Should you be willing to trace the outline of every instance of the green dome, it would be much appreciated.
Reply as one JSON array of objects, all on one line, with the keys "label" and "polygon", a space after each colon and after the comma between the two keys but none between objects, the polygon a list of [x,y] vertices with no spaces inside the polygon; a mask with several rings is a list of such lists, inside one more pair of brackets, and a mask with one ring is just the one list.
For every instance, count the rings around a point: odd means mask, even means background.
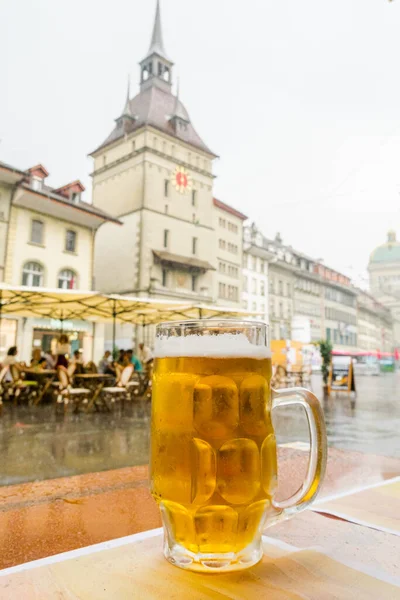
[{"label": "green dome", "polygon": [[370,257],[370,263],[387,263],[400,262],[400,242],[397,242],[396,235],[394,231],[390,231],[388,234],[388,242],[376,248],[372,253]]}]

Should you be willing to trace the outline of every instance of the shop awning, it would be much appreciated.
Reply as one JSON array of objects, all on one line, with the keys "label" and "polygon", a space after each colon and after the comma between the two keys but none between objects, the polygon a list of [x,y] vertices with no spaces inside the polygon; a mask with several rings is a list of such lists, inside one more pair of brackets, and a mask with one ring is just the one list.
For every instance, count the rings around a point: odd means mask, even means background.
[{"label": "shop awning", "polygon": [[157,261],[164,264],[168,264],[173,266],[191,270],[197,270],[201,271],[216,270],[209,262],[201,260],[197,258],[193,257],[189,257],[178,255],[165,251],[159,251],[153,250],[153,255]]},{"label": "shop awning", "polygon": [[31,318],[41,318],[56,319],[62,322],[66,320],[85,320],[93,322],[111,322],[114,326],[113,338],[115,338],[115,322],[121,322],[137,325],[143,325],[156,324],[163,321],[215,318],[239,318],[243,319],[255,316],[255,313],[229,307],[212,306],[205,304],[196,304],[157,299],[114,295],[106,295],[93,291],[89,291],[54,289],[19,286],[15,287],[0,283],[0,327],[2,316],[9,315]]}]

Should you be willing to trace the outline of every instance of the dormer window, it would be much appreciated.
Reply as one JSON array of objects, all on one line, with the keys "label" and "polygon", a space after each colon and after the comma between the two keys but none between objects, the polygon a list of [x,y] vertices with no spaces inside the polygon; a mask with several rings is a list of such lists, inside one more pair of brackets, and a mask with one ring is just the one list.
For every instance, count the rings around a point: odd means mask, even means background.
[{"label": "dormer window", "polygon": [[31,185],[34,190],[38,191],[42,190],[43,186],[43,181],[41,178],[33,176],[31,181]]},{"label": "dormer window", "polygon": [[73,203],[79,203],[81,199],[81,193],[79,192],[73,192],[71,195],[71,199]]}]

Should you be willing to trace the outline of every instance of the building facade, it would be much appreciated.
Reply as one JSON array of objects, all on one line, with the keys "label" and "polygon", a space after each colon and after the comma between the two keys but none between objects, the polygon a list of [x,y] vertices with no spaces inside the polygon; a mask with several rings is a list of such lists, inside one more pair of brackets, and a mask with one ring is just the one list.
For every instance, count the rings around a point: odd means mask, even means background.
[{"label": "building facade", "polygon": [[268,321],[269,317],[268,269],[269,263],[273,256],[264,246],[264,239],[260,231],[253,225],[244,227],[243,266],[243,308],[250,311],[258,313],[258,318]]},{"label": "building facade", "polygon": [[[243,274],[244,278],[243,307],[262,312],[260,307],[267,306],[266,316],[270,324],[271,336],[273,340],[291,340],[306,343],[315,343],[322,339],[329,339],[337,350],[354,351],[358,349],[358,306],[357,302],[359,291],[353,287],[349,278],[285,244],[279,234],[273,239],[265,238],[254,224],[245,228],[244,238]],[[390,318],[387,322],[388,314],[384,311],[378,319],[377,328],[385,328],[385,335],[389,341],[390,335]],[[386,321],[384,326],[380,319]]]},{"label": "building facade", "polygon": [[358,348],[363,351],[373,351],[392,352],[394,348],[394,337],[393,320],[390,310],[379,302],[370,293],[363,290],[358,290],[357,301],[357,318],[358,340]]},{"label": "building facade", "polygon": [[[2,282],[15,286],[93,290],[94,248],[95,235],[101,225],[110,221],[117,230],[117,221],[82,200],[83,186],[78,180],[60,188],[52,188],[45,183],[49,172],[40,164],[24,172],[0,162],[0,202],[3,219],[0,226],[0,254]],[[7,337],[0,339],[0,353],[4,354],[8,346],[13,345],[17,339],[23,360],[30,361],[32,347],[50,348],[51,341],[59,332],[61,324],[54,319],[17,319],[9,319],[16,324],[12,332],[8,322],[1,330],[8,333]],[[88,322],[70,321],[63,324],[64,329],[69,330],[73,346],[83,348],[85,357],[92,358],[93,324]]]},{"label": "building facade", "polygon": [[245,215],[226,204],[214,198],[213,203],[214,227],[216,234],[217,247],[216,252],[217,261],[216,290],[217,302],[225,306],[234,306],[237,308],[241,307],[241,301],[243,285],[242,268],[243,244],[243,223],[248,219]]},{"label": "building facade", "polygon": [[[131,99],[129,88],[124,108],[112,132],[92,154],[94,160],[93,183],[93,205],[119,218],[125,226],[118,232],[118,244],[112,225],[107,225],[100,231],[96,241],[95,264],[96,280],[101,291],[201,302],[212,302],[217,296],[215,273],[217,269],[212,163],[215,155],[198,135],[178,94],[172,94],[173,64],[165,52],[162,34],[160,9],[158,1],[150,49],[140,64],[140,92]],[[240,239],[237,243],[237,254],[229,254],[232,263],[240,259]]]}]

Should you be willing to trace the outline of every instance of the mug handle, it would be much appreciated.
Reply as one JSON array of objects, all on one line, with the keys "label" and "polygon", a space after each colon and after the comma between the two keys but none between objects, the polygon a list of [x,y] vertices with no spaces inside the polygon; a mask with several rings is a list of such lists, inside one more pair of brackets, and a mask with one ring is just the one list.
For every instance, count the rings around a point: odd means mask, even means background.
[{"label": "mug handle", "polygon": [[305,409],[309,427],[311,447],[308,467],[306,477],[302,485],[298,491],[288,499],[280,502],[273,500],[272,505],[282,518],[286,519],[305,509],[315,498],[321,486],[325,473],[327,458],[327,440],[324,414],[320,403],[314,394],[303,388],[291,388],[280,390],[272,390],[272,410],[280,407],[297,405]]}]

